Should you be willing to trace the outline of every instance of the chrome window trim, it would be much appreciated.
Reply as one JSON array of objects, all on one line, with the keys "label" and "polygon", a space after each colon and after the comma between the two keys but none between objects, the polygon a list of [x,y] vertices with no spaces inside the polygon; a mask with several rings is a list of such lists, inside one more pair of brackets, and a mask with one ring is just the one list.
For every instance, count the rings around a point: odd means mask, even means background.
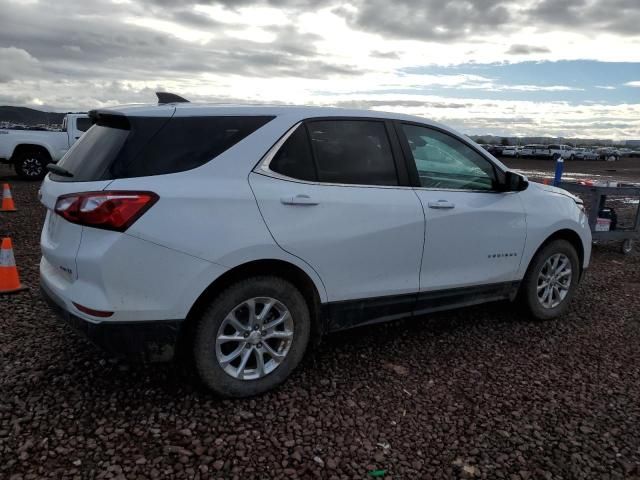
[{"label": "chrome window trim", "polygon": [[268,175],[278,178],[296,180],[306,183],[315,183],[292,178],[273,171],[269,167],[270,163],[283,145],[303,122],[299,121],[287,130],[283,136],[267,151],[260,163],[258,169]]},{"label": "chrome window trim", "polygon": [[[315,182],[299,179],[281,174],[270,169],[270,163],[283,145],[289,138],[305,121],[299,121],[287,130],[283,136],[270,148],[259,163],[253,170],[255,173],[274,178],[286,181],[310,185],[368,188],[401,189],[411,189],[415,191],[431,191],[481,193],[490,193],[497,194],[514,192],[501,192],[497,190],[479,190],[461,189],[441,188],[419,187],[395,185],[346,184],[342,183]],[[488,161],[497,168],[490,159],[482,156]]]}]

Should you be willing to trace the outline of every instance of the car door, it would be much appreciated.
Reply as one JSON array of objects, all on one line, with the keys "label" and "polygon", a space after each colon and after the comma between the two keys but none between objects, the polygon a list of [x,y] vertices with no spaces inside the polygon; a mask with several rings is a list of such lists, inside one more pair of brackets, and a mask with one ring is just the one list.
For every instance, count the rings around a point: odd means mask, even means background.
[{"label": "car door", "polygon": [[330,303],[331,329],[353,326],[365,321],[389,319],[412,312],[418,289],[424,234],[424,215],[421,204],[409,184],[405,164],[397,158],[402,155],[392,124],[377,120],[332,118],[304,122],[294,127],[266,156],[264,160],[250,175],[250,183],[265,221],[275,240],[281,248],[307,262],[319,275],[325,286]]},{"label": "car door", "polygon": [[[398,123],[397,127],[408,163],[409,171],[414,179],[416,192],[422,203],[426,216],[425,244],[420,279],[420,292],[451,291],[473,294],[500,292],[515,280],[525,242],[526,224],[524,209],[518,192],[500,192],[498,186],[500,172],[494,164],[464,140],[445,131],[423,125]],[[422,295],[423,299],[432,297]]]}]

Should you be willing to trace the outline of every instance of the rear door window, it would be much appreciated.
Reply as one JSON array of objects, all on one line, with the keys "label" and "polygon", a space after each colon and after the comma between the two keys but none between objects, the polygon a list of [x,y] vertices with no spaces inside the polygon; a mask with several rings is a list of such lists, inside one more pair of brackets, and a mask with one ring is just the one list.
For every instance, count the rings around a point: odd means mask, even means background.
[{"label": "rear door window", "polygon": [[317,174],[305,125],[300,125],[288,138],[271,161],[269,167],[272,171],[291,178],[309,181],[317,181]]},{"label": "rear door window", "polygon": [[79,117],[81,118],[77,118],[76,123],[76,127],[78,131],[86,132],[92,125],[93,123],[91,119],[89,118]]},{"label": "rear door window", "polygon": [[384,122],[365,120],[321,120],[308,122],[307,126],[317,170],[319,182],[345,184],[374,185],[398,185],[398,178],[389,140]]},{"label": "rear door window", "polygon": [[71,173],[72,177],[50,174],[53,181],[89,181],[148,176],[174,173],[192,169],[205,164],[236,144],[275,117],[268,116],[172,117],[129,117],[104,115],[99,117],[95,128],[91,129],[77,141],[58,164]]}]

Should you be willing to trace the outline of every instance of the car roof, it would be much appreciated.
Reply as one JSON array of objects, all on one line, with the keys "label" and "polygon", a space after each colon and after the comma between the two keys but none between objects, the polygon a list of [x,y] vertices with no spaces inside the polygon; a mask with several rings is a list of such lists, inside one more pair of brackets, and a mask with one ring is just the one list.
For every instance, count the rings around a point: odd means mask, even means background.
[{"label": "car roof", "polygon": [[97,111],[130,116],[169,116],[173,115],[177,117],[204,116],[230,116],[235,115],[258,116],[270,116],[289,117],[300,120],[307,118],[320,117],[360,117],[402,120],[421,123],[439,127],[447,130],[451,129],[437,122],[424,118],[400,113],[361,109],[350,109],[334,107],[285,105],[251,104],[222,104],[200,103],[173,103],[169,104],[145,104],[125,105],[100,109]]}]

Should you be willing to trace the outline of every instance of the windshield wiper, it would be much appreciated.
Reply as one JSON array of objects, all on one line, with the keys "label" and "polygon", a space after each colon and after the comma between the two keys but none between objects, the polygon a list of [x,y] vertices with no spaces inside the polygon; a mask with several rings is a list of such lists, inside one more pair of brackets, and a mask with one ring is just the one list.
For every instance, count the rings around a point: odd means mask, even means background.
[{"label": "windshield wiper", "polygon": [[56,174],[61,176],[68,177],[70,178],[74,176],[73,173],[70,172],[64,168],[58,165],[50,163],[46,167],[48,171]]}]

